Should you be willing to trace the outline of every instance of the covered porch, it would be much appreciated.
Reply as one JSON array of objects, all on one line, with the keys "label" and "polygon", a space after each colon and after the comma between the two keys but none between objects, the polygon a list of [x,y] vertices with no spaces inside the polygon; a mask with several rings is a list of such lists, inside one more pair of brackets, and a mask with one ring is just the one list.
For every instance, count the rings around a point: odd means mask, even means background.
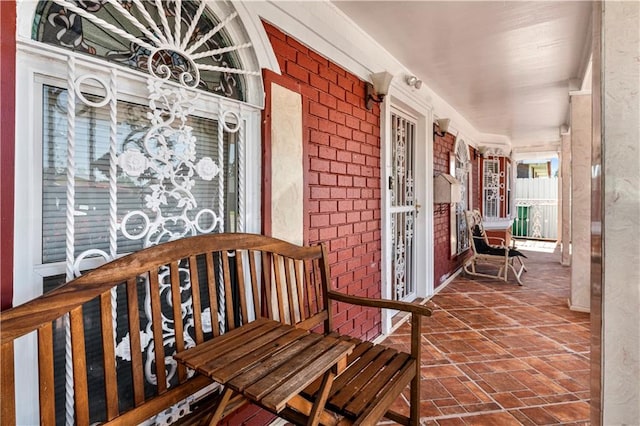
[{"label": "covered porch", "polygon": [[[434,309],[432,317],[422,325],[422,381],[421,422],[428,425],[503,425],[582,424],[589,421],[590,387],[590,317],[588,313],[571,311],[566,303],[570,295],[570,269],[560,265],[560,253],[555,242],[520,240],[517,247],[527,255],[528,272],[523,275],[526,286],[518,286],[513,277],[508,284],[500,280],[459,275],[426,303]],[[400,326],[383,342],[405,352],[410,341],[408,323]],[[400,410],[407,410],[406,395],[395,403]]]}]

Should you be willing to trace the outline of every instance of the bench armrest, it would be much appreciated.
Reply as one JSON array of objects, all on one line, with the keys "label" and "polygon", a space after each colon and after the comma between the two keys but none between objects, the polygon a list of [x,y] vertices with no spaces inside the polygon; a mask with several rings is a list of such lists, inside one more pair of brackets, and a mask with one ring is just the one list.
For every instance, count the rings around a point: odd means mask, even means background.
[{"label": "bench armrest", "polygon": [[364,297],[348,295],[330,290],[326,292],[329,299],[356,305],[379,308],[398,310],[424,316],[431,316],[432,310],[425,306],[411,303],[381,299],[375,299]]}]

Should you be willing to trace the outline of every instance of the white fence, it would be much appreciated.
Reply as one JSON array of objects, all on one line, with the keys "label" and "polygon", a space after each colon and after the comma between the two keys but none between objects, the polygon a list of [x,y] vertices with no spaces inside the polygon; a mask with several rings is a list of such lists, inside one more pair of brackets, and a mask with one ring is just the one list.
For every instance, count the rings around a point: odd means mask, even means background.
[{"label": "white fence", "polygon": [[550,239],[557,240],[558,232],[558,178],[555,177],[551,178],[520,178],[516,179],[515,188],[515,197],[516,215],[513,226],[512,232],[514,236],[533,238]]}]

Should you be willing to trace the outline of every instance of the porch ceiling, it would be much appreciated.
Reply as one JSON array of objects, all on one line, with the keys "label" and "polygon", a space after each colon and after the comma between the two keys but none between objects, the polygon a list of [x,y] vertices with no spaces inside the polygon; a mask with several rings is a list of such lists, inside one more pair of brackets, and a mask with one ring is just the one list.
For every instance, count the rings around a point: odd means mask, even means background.
[{"label": "porch ceiling", "polygon": [[337,1],[333,3],[421,80],[461,113],[481,133],[507,136],[515,149],[529,149],[559,141],[559,128],[568,122],[569,90],[579,90],[589,67],[591,45],[590,38],[591,3],[584,1],[474,1],[470,2],[416,1]]}]

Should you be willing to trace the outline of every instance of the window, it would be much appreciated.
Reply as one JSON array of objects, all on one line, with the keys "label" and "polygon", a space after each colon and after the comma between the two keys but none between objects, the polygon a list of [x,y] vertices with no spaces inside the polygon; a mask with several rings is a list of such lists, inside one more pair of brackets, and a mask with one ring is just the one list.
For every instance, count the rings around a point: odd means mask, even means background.
[{"label": "window", "polygon": [[499,159],[485,159],[483,162],[483,216],[489,218],[497,218],[500,214],[500,180]]},{"label": "window", "polygon": [[455,204],[455,211],[452,211],[451,218],[451,251],[452,255],[459,255],[469,248],[468,234],[466,224],[465,211],[469,209],[470,178],[471,164],[469,160],[469,150],[467,145],[463,139],[457,139],[454,150],[454,157],[451,165],[452,173],[456,179],[460,182],[461,188],[461,201]]},{"label": "window", "polygon": [[[213,2],[77,2],[61,1],[41,1],[35,6],[21,5],[18,13],[33,11],[30,41],[22,35],[18,43],[16,115],[23,125],[16,133],[16,211],[24,213],[16,216],[15,269],[15,304],[32,298],[112,258],[155,244],[201,233],[231,231],[257,232],[260,228],[260,171],[259,108],[250,103],[263,96],[257,62],[250,43],[233,40],[245,35],[232,5]],[[73,408],[66,396],[65,326],[56,324],[56,402],[58,422],[73,421]],[[17,387],[32,388],[37,370],[34,340],[25,342],[21,371],[26,372]],[[128,336],[117,330],[114,344],[122,349],[117,363],[127,364]],[[18,424],[37,424],[37,413],[29,407],[18,407]],[[155,381],[152,346],[143,347],[147,381]],[[90,388],[92,422],[103,421],[99,399]],[[112,308],[118,312],[115,327],[127,319],[118,302],[122,295],[112,296]],[[83,310],[86,325],[94,322],[99,306],[88,306]],[[86,333],[88,362],[100,336]],[[158,424],[177,419],[176,412],[161,413]],[[192,312],[185,308],[183,322],[190,323]],[[172,318],[163,318],[162,326],[172,327]],[[28,18],[22,14],[17,21],[25,22]],[[118,389],[126,395],[131,389]]]}]

